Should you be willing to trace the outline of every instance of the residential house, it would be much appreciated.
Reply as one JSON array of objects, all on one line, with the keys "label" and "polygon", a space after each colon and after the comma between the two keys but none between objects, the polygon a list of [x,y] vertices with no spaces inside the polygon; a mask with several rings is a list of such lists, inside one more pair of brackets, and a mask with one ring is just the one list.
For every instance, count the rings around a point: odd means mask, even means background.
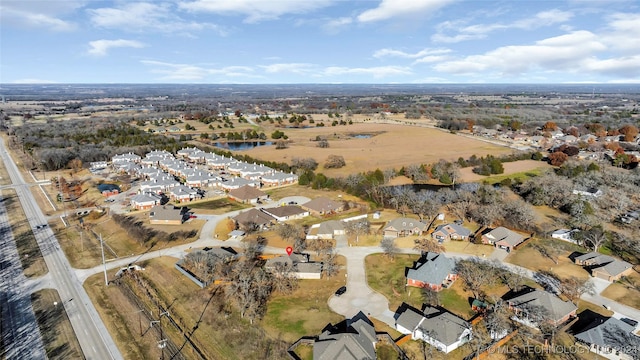
[{"label": "residential house", "polygon": [[341,235],[345,235],[346,232],[345,227],[345,223],[342,221],[334,220],[330,220],[321,223],[312,225],[309,230],[306,239],[312,240],[319,239],[333,239],[337,236]]},{"label": "residential house", "polygon": [[169,198],[173,201],[181,203],[188,202],[195,200],[198,196],[198,192],[190,187],[182,185],[180,185],[173,188],[169,191]]},{"label": "residential house", "polygon": [[298,182],[298,176],[292,173],[287,173],[276,171],[269,174],[266,174],[261,177],[261,180],[264,185],[268,187],[285,185],[290,184],[294,184]]},{"label": "residential house", "polygon": [[243,186],[229,191],[228,195],[230,199],[243,203],[247,203],[254,204],[264,200],[268,199],[268,195],[262,191],[254,187],[247,185]]},{"label": "residential house", "polygon": [[577,307],[570,301],[564,301],[555,295],[549,292],[530,288],[528,288],[523,291],[506,300],[510,308],[516,312],[514,319],[519,322],[530,327],[537,328],[541,321],[550,322],[553,326],[558,326],[571,318],[576,316]]},{"label": "residential house", "polygon": [[406,286],[411,286],[423,288],[428,288],[435,291],[440,291],[444,288],[452,284],[458,277],[455,269],[456,265],[454,260],[447,257],[443,254],[428,252],[413,264],[413,268],[408,268],[406,277],[407,279]]},{"label": "residential house", "polygon": [[267,229],[276,222],[276,219],[266,213],[254,208],[245,211],[240,213],[231,219],[236,223],[236,228],[246,229],[250,228],[254,230],[265,230]]},{"label": "residential house", "polygon": [[255,188],[259,188],[259,182],[254,180],[248,180],[243,178],[237,177],[230,178],[223,178],[220,184],[221,188],[226,191],[230,191],[247,185]]},{"label": "residential house", "polygon": [[482,235],[482,243],[487,244],[493,245],[502,249],[506,249],[508,253],[511,251],[525,240],[524,236],[506,228],[502,227],[498,227]]},{"label": "residential house", "polygon": [[309,212],[296,205],[286,205],[284,206],[275,207],[269,208],[264,208],[261,210],[270,215],[279,221],[284,221],[305,218],[303,217],[309,216]]},{"label": "residential house", "polygon": [[453,222],[455,223],[444,224],[437,226],[431,234],[432,238],[440,242],[451,240],[468,240],[470,235],[471,235],[471,231],[460,224]]},{"label": "residential house", "polygon": [[96,161],[94,162],[90,162],[90,170],[93,171],[98,171],[107,168],[108,164],[106,161]]},{"label": "residential house", "polygon": [[146,210],[150,209],[155,206],[161,204],[162,196],[152,192],[148,192],[133,196],[130,200],[130,204],[132,208],[139,210]]},{"label": "residential house", "polygon": [[326,215],[341,212],[344,208],[344,203],[335,201],[325,197],[320,197],[311,200],[301,205],[301,207],[307,210],[312,214],[318,216]]},{"label": "residential house", "polygon": [[552,232],[551,237],[557,239],[569,242],[576,243],[577,243],[575,239],[572,238],[572,234],[578,231],[577,229],[569,230],[571,229],[559,229]]},{"label": "residential house", "polygon": [[150,223],[156,225],[181,225],[184,220],[184,210],[181,208],[176,208],[172,206],[160,205],[156,205],[150,209],[149,216]]},{"label": "residential house", "polygon": [[590,351],[610,359],[618,359],[622,360],[631,359],[630,350],[634,349],[634,344],[612,344],[611,337],[624,339],[618,334],[625,333],[629,336],[636,336],[634,333],[634,327],[619,319],[611,317],[606,319],[599,317],[584,329],[574,335],[577,341],[590,347]]},{"label": "residential house", "polygon": [[575,263],[584,267],[589,270],[592,276],[612,282],[618,280],[623,276],[630,275],[634,271],[632,265],[625,261],[617,259],[611,256],[602,254],[597,252],[592,252],[581,255],[574,258]]},{"label": "residential house", "polygon": [[309,254],[293,253],[290,255],[285,255],[273,258],[267,260],[264,266],[265,270],[273,272],[278,270],[278,264],[281,264],[290,268],[293,275],[299,279],[321,279],[322,269],[322,263],[309,261]]},{"label": "residential house", "polygon": [[375,329],[372,322],[361,311],[352,318],[335,325],[329,324],[315,340],[313,344],[313,360],[333,360],[337,359],[344,360],[374,360],[377,358],[376,351],[377,337]]},{"label": "residential house", "polygon": [[185,185],[192,187],[201,188],[211,186],[218,186],[220,182],[220,178],[213,174],[201,171],[197,171],[196,173],[190,174],[185,177]]},{"label": "residential house", "polygon": [[394,316],[396,320],[395,325],[396,330],[403,334],[410,334],[412,339],[417,340],[421,340],[428,343],[444,353],[449,353],[469,341],[472,337],[472,331],[470,323],[443,309],[430,306],[426,306],[424,311],[420,311],[406,304],[402,304]]},{"label": "residential house", "polygon": [[113,156],[111,160],[113,165],[125,163],[129,162],[133,162],[135,163],[140,162],[141,158],[139,155],[132,153],[128,153],[126,154],[117,154]]},{"label": "residential house", "polygon": [[389,221],[383,230],[385,238],[393,238],[409,236],[414,235],[422,235],[422,233],[427,231],[428,225],[418,220],[409,218],[402,217]]}]

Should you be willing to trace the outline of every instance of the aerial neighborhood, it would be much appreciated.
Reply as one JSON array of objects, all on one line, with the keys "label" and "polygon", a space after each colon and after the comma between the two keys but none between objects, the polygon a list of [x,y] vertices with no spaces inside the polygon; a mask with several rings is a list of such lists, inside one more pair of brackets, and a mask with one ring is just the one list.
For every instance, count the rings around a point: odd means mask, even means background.
[{"label": "aerial neighborhood", "polygon": [[[604,112],[617,98],[604,96],[598,102],[581,94],[566,95],[564,108],[541,106],[536,102],[557,103],[534,96],[446,95],[418,95],[412,100],[399,95],[354,96],[344,100],[286,98],[283,102],[223,100],[212,110],[207,99],[183,104],[158,97],[153,109],[135,110],[117,107],[117,100],[98,111],[88,106],[85,116],[57,121],[35,120],[16,110],[6,110],[3,138],[2,196],[17,200],[0,202],[0,214],[8,213],[18,244],[13,265],[25,269],[17,287],[33,284],[34,331],[78,337],[64,351],[65,358],[86,358],[86,345],[104,340],[104,352],[122,352],[122,358],[363,359],[486,359],[520,358],[633,359],[638,357],[640,312],[639,235],[640,184],[637,109],[625,102]],[[49,330],[44,302],[70,316]],[[77,334],[77,326],[91,318],[98,323],[92,340]],[[50,276],[56,284],[79,284],[49,294],[44,283]],[[598,122],[614,111],[626,121]],[[76,302],[85,305],[88,313],[72,311]],[[532,119],[517,117],[524,108]]]}]

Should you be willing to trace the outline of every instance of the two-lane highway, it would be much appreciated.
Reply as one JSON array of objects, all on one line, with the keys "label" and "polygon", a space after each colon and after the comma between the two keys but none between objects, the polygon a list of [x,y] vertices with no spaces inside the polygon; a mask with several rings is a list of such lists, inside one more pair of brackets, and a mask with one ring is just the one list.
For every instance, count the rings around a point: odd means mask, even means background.
[{"label": "two-lane highway", "polygon": [[[62,300],[64,306],[84,354],[87,359],[123,359],[100,317],[70,265],[51,229],[45,227],[41,229],[34,230],[34,234],[52,278]],[[46,218],[37,204],[29,188],[24,180],[12,158],[7,154],[3,139],[0,138],[0,152],[17,194],[29,222],[34,229],[39,225],[46,224]]]}]

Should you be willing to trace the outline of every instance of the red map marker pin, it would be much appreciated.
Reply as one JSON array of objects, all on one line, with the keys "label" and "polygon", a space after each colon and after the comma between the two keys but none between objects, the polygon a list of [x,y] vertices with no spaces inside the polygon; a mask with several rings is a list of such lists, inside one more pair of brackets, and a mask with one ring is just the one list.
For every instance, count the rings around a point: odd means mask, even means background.
[{"label": "red map marker pin", "polygon": [[292,254],[293,250],[293,248],[289,246],[287,248],[286,246],[286,251],[289,256]]}]

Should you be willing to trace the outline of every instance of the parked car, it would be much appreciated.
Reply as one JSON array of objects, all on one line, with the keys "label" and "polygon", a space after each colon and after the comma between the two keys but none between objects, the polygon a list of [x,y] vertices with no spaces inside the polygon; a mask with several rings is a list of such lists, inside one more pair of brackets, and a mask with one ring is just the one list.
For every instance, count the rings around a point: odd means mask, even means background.
[{"label": "parked car", "polygon": [[191,219],[193,219],[197,218],[197,216],[193,214],[192,215],[191,214],[189,218]]},{"label": "parked car", "polygon": [[634,327],[636,327],[638,325],[638,321],[630,318],[621,318],[620,320]]},{"label": "parked car", "polygon": [[291,201],[287,204],[292,205],[297,205],[297,202],[295,201]]},{"label": "parked car", "polygon": [[344,286],[340,287],[337,291],[336,289],[335,296],[340,296],[344,294],[347,290],[346,286]]}]

